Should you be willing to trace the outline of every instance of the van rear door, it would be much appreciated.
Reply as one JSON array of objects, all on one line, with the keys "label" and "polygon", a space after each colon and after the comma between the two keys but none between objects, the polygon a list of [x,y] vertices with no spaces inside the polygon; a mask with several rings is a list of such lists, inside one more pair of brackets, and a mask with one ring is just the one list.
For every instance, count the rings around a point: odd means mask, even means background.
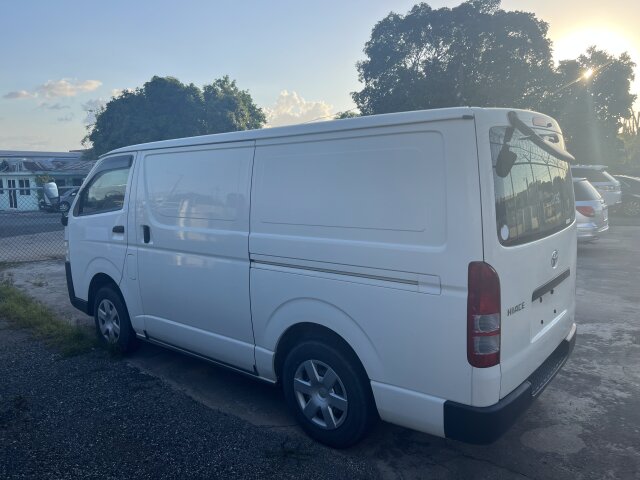
[{"label": "van rear door", "polygon": [[[576,234],[574,197],[570,167],[559,128],[552,118],[529,112],[512,112],[509,118],[506,110],[486,111],[477,119],[479,156],[482,191],[484,260],[494,268],[499,276],[501,305],[500,348],[500,398],[504,397],[526,380],[556,349],[570,332],[574,323],[576,263]],[[553,146],[541,145],[541,138]],[[518,129],[519,121],[528,126]]]}]

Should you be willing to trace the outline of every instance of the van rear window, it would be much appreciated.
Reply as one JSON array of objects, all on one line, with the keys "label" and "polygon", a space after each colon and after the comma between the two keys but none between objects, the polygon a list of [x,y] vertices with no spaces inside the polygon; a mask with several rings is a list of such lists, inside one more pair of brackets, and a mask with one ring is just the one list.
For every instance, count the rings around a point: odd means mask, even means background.
[{"label": "van rear window", "polygon": [[[495,127],[490,130],[490,142],[493,165],[497,232],[500,243],[505,246],[519,245],[548,236],[565,228],[573,222],[575,216],[573,187],[569,163],[555,157],[534,144],[529,138],[511,127]],[[500,176],[496,171],[498,156],[505,146],[515,155],[515,161],[506,176]]]}]

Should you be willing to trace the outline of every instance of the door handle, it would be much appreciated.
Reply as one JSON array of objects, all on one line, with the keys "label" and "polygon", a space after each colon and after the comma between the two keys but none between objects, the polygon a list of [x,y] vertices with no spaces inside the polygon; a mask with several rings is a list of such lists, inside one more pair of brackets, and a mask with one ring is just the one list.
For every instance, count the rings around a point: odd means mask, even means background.
[{"label": "door handle", "polygon": [[143,240],[145,244],[148,244],[150,241],[150,227],[147,225],[142,225],[143,233]]},{"label": "door handle", "polygon": [[115,233],[123,234],[125,231],[125,227],[122,225],[117,225],[112,228],[112,232]]}]

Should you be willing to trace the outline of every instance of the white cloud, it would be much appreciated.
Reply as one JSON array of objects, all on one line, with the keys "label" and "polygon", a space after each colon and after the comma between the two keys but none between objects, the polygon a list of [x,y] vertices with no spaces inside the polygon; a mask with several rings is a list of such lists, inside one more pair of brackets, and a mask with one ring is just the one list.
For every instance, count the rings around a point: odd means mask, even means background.
[{"label": "white cloud", "polygon": [[36,96],[36,95],[25,90],[21,90],[17,91],[14,91],[6,93],[8,94],[3,95],[3,98],[8,99],[17,99],[32,98]]},{"label": "white cloud", "polygon": [[273,107],[264,108],[267,118],[267,126],[272,127],[302,123],[318,120],[326,120],[332,118],[333,114],[333,106],[323,101],[307,101],[294,91],[289,92],[285,90],[280,93]]},{"label": "white cloud", "polygon": [[91,80],[77,81],[65,79],[62,79],[57,81],[48,81],[44,84],[36,88],[36,92],[40,95],[46,98],[63,97],[72,97],[80,93],[94,91],[102,85],[102,82],[97,80]]},{"label": "white cloud", "polygon": [[78,94],[93,91],[101,86],[103,82],[96,80],[84,80],[82,81],[65,79],[54,81],[50,80],[31,91],[23,90],[9,92],[2,97],[8,99],[19,99],[41,97],[45,98],[66,97],[72,97]]}]

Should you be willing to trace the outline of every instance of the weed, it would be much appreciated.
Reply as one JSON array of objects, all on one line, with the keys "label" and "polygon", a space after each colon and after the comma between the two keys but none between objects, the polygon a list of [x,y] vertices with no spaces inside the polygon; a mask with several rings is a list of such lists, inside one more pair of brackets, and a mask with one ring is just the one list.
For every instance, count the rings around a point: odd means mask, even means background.
[{"label": "weed", "polygon": [[43,305],[20,291],[9,282],[3,281],[0,285],[0,317],[8,321],[11,326],[29,330],[38,338],[58,350],[62,356],[67,357],[82,354],[94,349],[97,345],[96,339],[92,329],[82,326],[72,325],[58,318]]}]

